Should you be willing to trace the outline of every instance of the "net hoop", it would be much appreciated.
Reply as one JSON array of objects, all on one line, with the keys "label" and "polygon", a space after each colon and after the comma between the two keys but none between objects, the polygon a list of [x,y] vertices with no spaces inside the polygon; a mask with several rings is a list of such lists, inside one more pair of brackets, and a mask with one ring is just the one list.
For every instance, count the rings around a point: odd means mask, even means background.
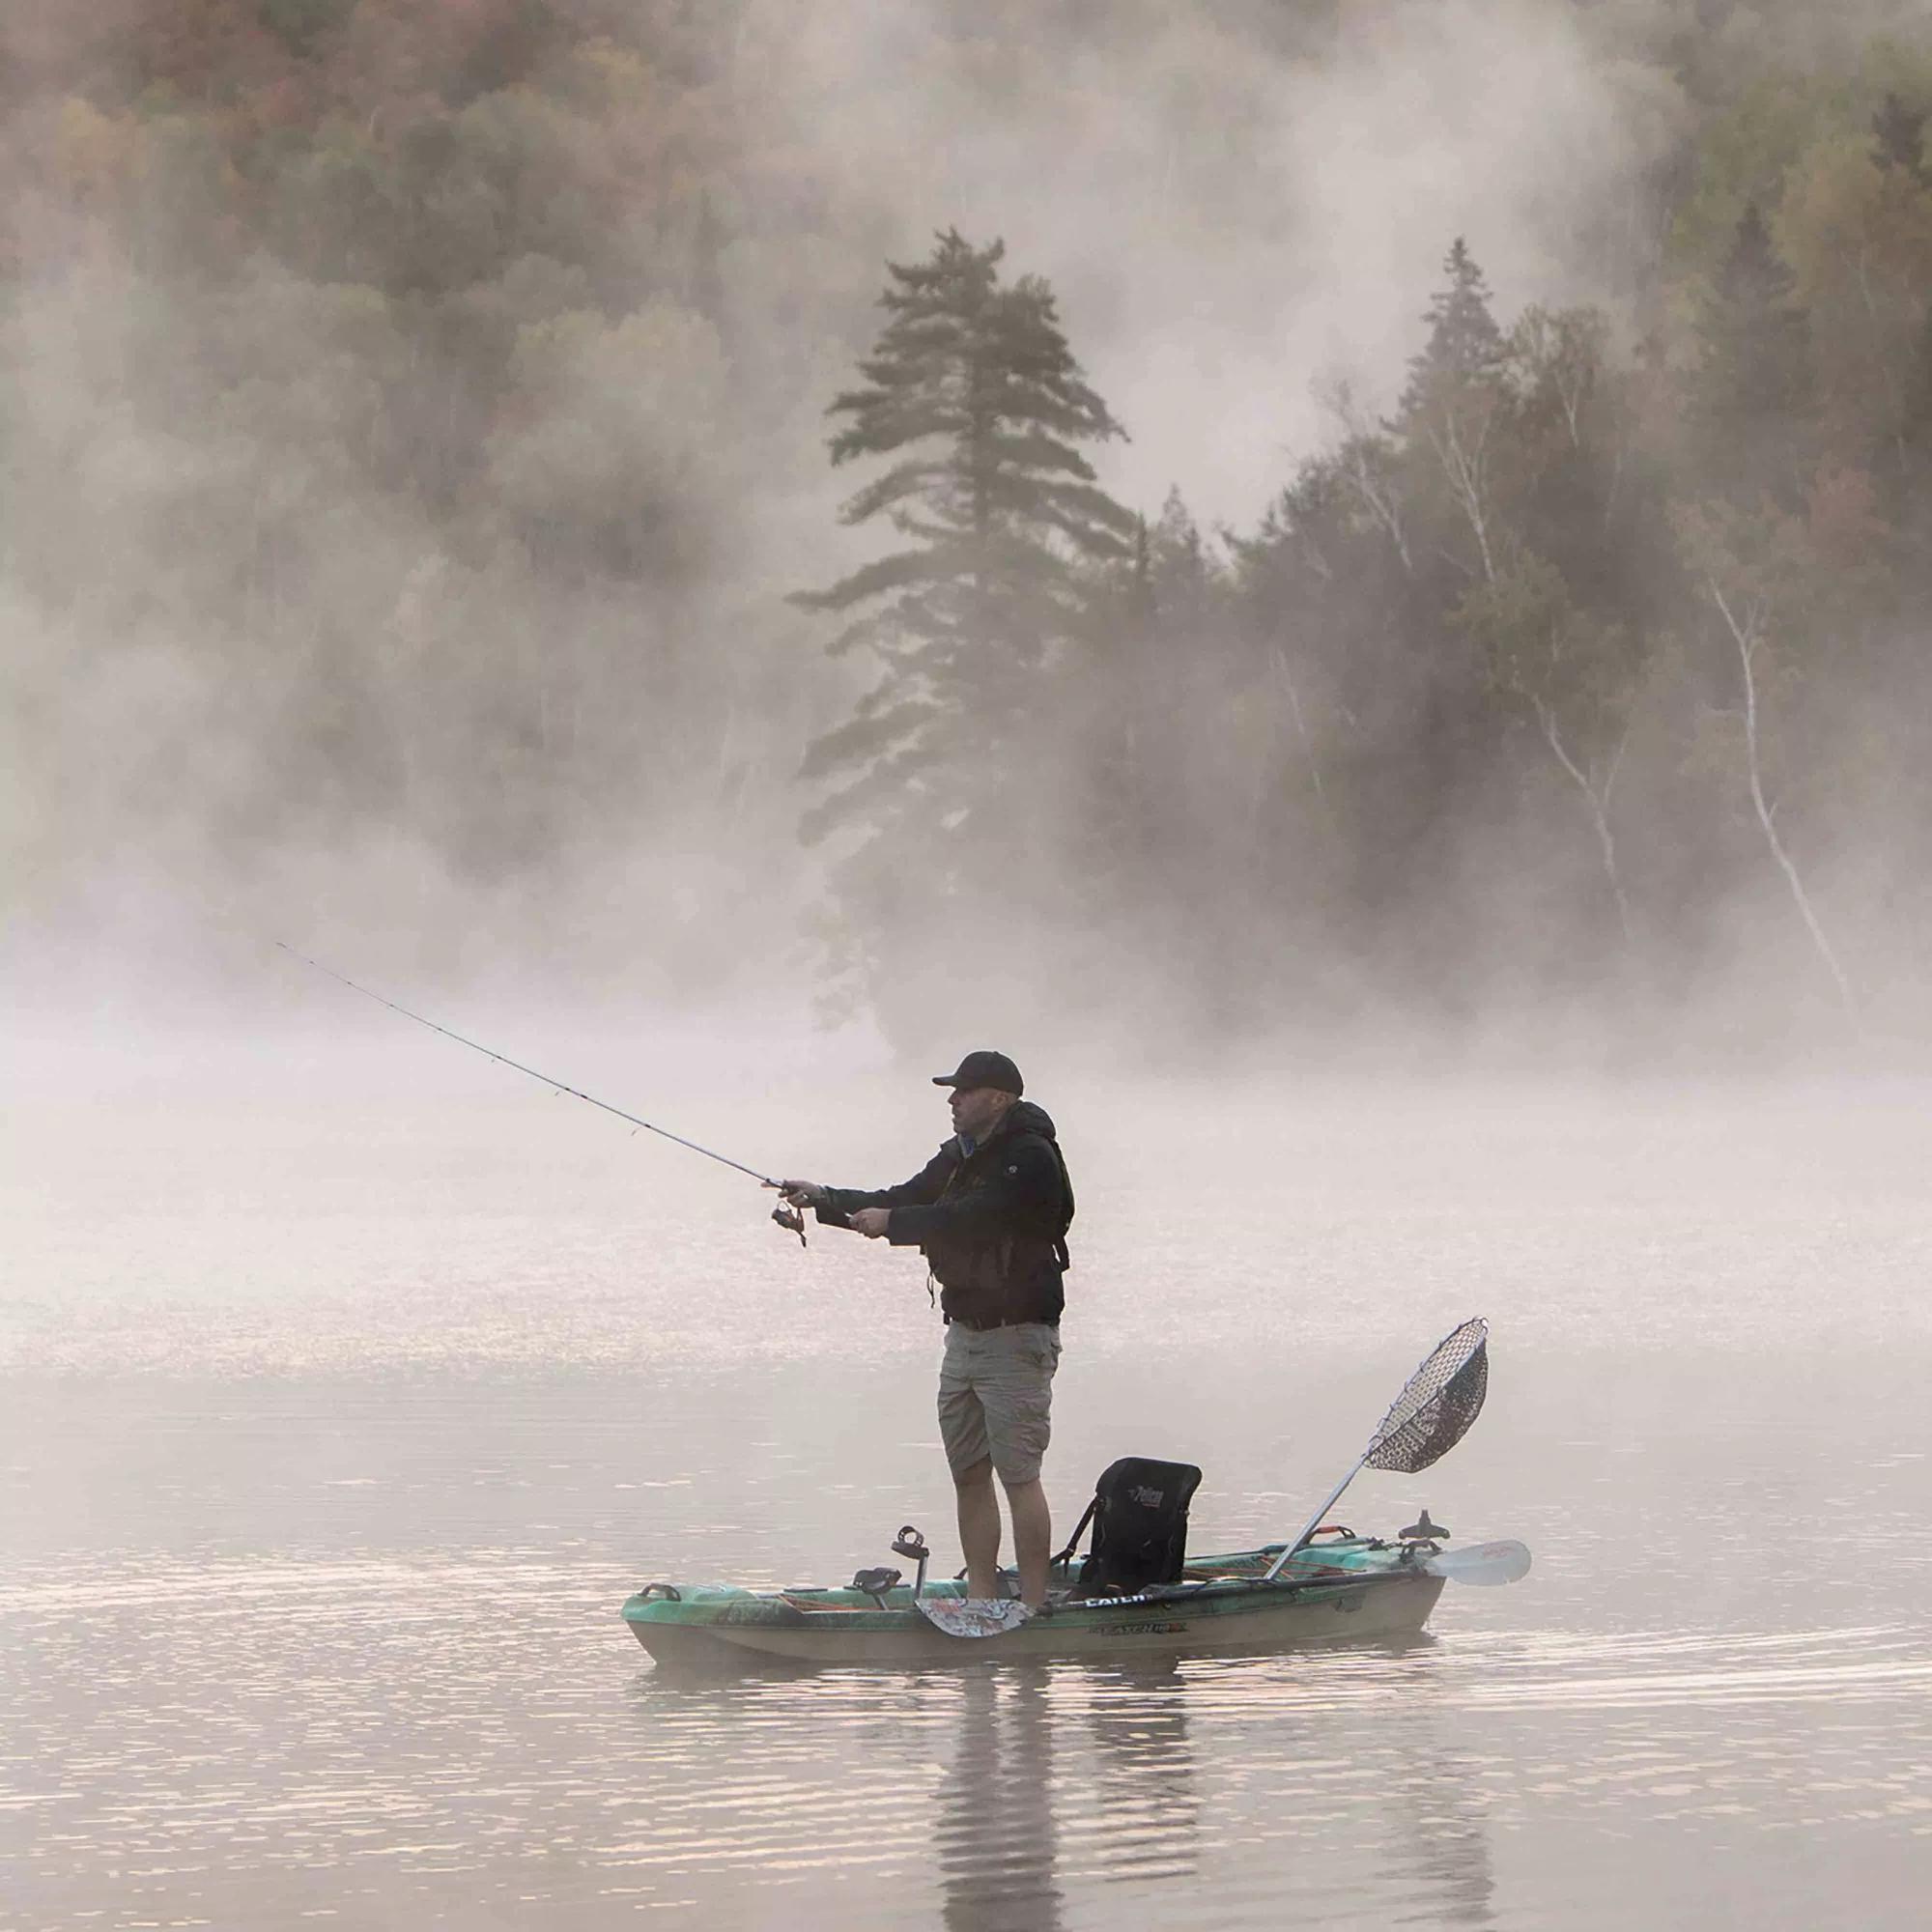
[{"label": "net hoop", "polygon": [[1428,1467],[1461,1440],[1481,1410],[1487,1390],[1487,1321],[1472,1317],[1444,1337],[1417,1368],[1379,1425],[1364,1460],[1368,1466],[1408,1474]]}]

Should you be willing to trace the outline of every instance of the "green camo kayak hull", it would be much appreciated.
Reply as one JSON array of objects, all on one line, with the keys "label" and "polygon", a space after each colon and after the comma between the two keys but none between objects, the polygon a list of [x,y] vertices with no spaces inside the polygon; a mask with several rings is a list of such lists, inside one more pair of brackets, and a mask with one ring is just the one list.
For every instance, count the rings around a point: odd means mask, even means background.
[{"label": "green camo kayak hull", "polygon": [[[1417,1548],[1354,1538],[1299,1552],[1276,1581],[1262,1576],[1280,1548],[1193,1559],[1182,1581],[1135,1596],[1071,1601],[1056,1593],[1050,1611],[1001,1636],[973,1640],[943,1634],[914,1607],[911,1589],[901,1583],[877,1600],[852,1588],[758,1592],[724,1585],[651,1584],[625,1602],[622,1616],[644,1649],[662,1662],[699,1666],[767,1658],[801,1663],[914,1664],[992,1656],[1081,1659],[1134,1654],[1260,1651],[1417,1634],[1423,1629],[1445,1580],[1423,1570]],[[962,1596],[961,1583],[938,1580],[924,1586],[927,1597]]]}]

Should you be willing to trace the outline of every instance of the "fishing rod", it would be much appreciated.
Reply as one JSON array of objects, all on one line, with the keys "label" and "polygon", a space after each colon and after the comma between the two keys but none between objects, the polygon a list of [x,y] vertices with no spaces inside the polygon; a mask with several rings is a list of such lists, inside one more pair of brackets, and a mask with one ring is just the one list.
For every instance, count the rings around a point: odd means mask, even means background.
[{"label": "fishing rod", "polygon": [[[662,1127],[479,1043],[412,1010],[333,970],[278,939],[275,945],[305,964],[397,1013],[505,1065],[540,1081],[557,1093],[568,1094],[624,1121],[746,1175],[768,1188],[778,1189],[782,1183],[746,1165]],[[773,1209],[772,1219],[806,1242],[803,1212],[782,1208]]]}]

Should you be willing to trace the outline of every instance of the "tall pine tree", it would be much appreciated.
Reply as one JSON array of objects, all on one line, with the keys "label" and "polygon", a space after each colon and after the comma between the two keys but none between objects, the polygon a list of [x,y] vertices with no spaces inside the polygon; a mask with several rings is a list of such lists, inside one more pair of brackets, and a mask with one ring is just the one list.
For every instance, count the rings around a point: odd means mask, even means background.
[{"label": "tall pine tree", "polygon": [[1430,332],[1422,352],[1410,359],[1408,379],[1390,428],[1404,449],[1406,493],[1425,521],[1443,523],[1454,534],[1447,552],[1463,567],[1492,578],[1499,564],[1500,461],[1510,426],[1513,397],[1505,377],[1509,347],[1492,315],[1487,280],[1462,237],[1457,238],[1443,263],[1445,281],[1432,300],[1428,316]]},{"label": "tall pine tree", "polygon": [[841,508],[848,526],[883,522],[902,542],[824,590],[801,593],[793,601],[847,619],[831,650],[867,649],[881,672],[851,719],[811,747],[804,774],[833,786],[803,826],[809,840],[834,829],[868,836],[834,873],[845,926],[834,948],[850,964],[879,963],[875,941],[888,921],[942,922],[947,900],[969,906],[989,883],[1010,874],[1022,814],[993,807],[1039,727],[1036,708],[1056,652],[1076,634],[1094,567],[1130,556],[1136,519],[1100,489],[1081,446],[1124,434],[1072,358],[1048,283],[1034,275],[1002,282],[1003,242],[977,247],[950,229],[923,263],[891,265],[881,302],[890,319],[860,369],[865,384],[838,395],[829,412],[845,422],[829,444],[834,465],[879,457],[889,466]]},{"label": "tall pine tree", "polygon": [[1485,276],[1463,237],[1458,236],[1443,262],[1445,283],[1433,298],[1425,319],[1431,330],[1423,351],[1410,360],[1408,381],[1400,407],[1405,415],[1423,410],[1445,384],[1462,385],[1494,377],[1502,368],[1507,351],[1503,335],[1492,315],[1491,294]]}]

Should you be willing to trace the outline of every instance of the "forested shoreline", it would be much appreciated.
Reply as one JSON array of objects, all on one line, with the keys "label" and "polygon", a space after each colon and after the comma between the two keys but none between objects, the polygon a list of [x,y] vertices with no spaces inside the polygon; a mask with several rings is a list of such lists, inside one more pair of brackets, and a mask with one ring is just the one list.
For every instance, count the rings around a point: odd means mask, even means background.
[{"label": "forested shoreline", "polygon": [[[1074,1004],[1084,1024],[1225,1033],[1344,1027],[1394,1009],[1468,1026],[1517,1007],[1590,1010],[1630,1031],[1743,988],[1744,1030],[1827,1039],[1922,1030],[1932,797],[1932,28],[1904,9],[1817,22],[1801,7],[1575,8],[1577,35],[1625,94],[1673,104],[1618,190],[1595,300],[1492,290],[1473,220],[1388,289],[1415,347],[1384,390],[1284,366],[1281,392],[1321,391],[1326,440],[1283,453],[1280,487],[1246,519],[1202,528],[1183,473],[1164,504],[1122,501],[1106,466],[1134,422],[1100,392],[1061,272],[932,207],[915,227],[849,192],[784,92],[784,10],[608,0],[276,0],[126,5],[8,28],[0,276],[0,536],[10,647],[8,841],[15,912],[51,920],[128,860],[228,900],[285,865],[392,846],[477,897],[541,910],[548,955],[654,950],[664,987],[690,997],[762,954],[818,977],[828,1005],[916,1031],[973,980],[993,1014]],[[1056,50],[1112,58],[1150,12],[935,7],[926,56],[1043,97],[1097,85]],[[1309,6],[1244,13],[1215,46],[1275,63],[1283,86],[1402,31],[1404,7]]]}]

